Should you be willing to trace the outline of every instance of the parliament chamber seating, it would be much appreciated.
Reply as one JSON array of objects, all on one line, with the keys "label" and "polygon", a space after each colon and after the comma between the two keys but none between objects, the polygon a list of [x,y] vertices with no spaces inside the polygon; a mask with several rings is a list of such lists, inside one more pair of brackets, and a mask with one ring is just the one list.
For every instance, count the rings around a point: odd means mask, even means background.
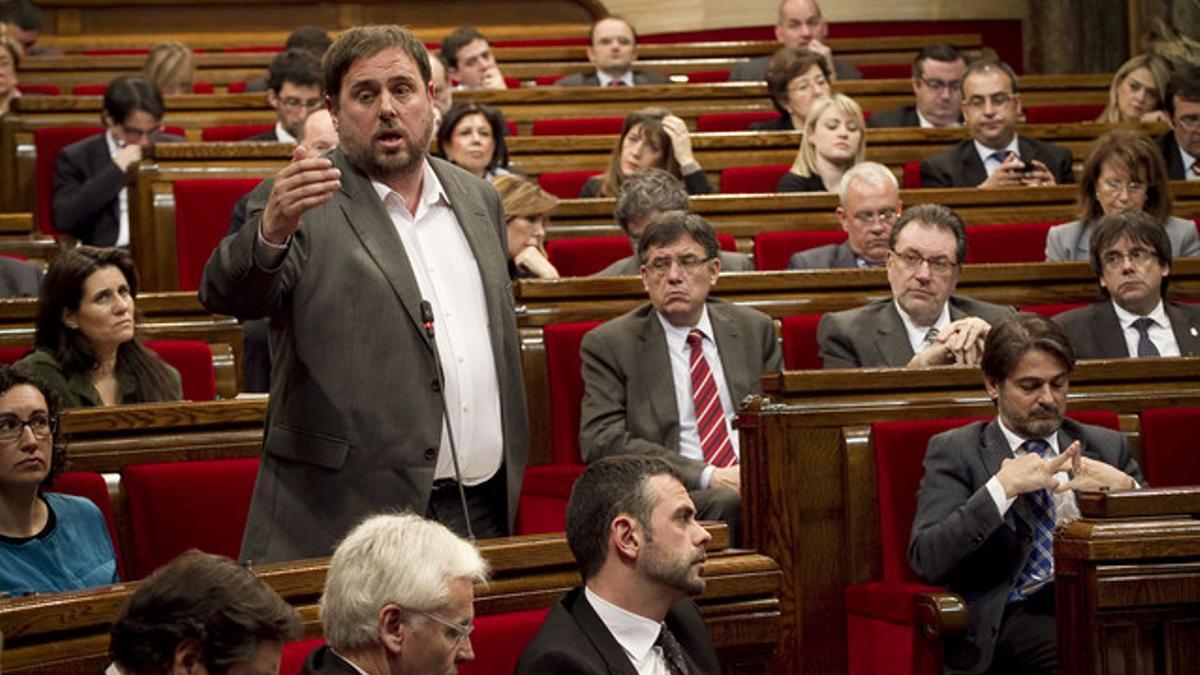
[{"label": "parliament chamber seating", "polygon": [[61,89],[57,85],[39,84],[18,84],[17,89],[24,95],[42,95],[55,96],[60,95]]},{"label": "parliament chamber seating", "polygon": [[299,675],[310,653],[326,643],[323,637],[315,637],[288,643],[283,645],[278,673],[278,675]]},{"label": "parliament chamber seating", "polygon": [[206,127],[201,130],[201,140],[205,142],[231,142],[244,141],[254,136],[273,130],[275,124],[250,124],[246,125],[225,125],[210,127]]},{"label": "parliament chamber seating", "polygon": [[864,79],[904,79],[912,76],[912,67],[911,63],[882,63],[878,64],[860,64],[856,65],[857,69],[861,72]]},{"label": "parliament chamber seating", "polygon": [[794,315],[786,316],[781,319],[781,336],[785,370],[818,370],[824,368],[819,353],[819,344],[817,338],[817,329],[823,314],[810,314],[808,315]]},{"label": "parliament chamber seating", "polygon": [[696,131],[701,132],[730,132],[749,131],[749,124],[756,122],[777,119],[781,115],[775,111],[752,111],[748,112],[714,113],[702,114],[697,117],[697,124]]},{"label": "parliament chamber seating", "polygon": [[[613,263],[635,253],[628,237],[623,237],[583,237],[551,240],[546,243],[547,257],[563,277],[576,277],[589,276],[602,270]],[[737,252],[736,241],[733,236],[726,233],[717,233],[717,239],[721,250],[728,252]]]},{"label": "parliament chamber seating", "polygon": [[1143,475],[1151,487],[1200,486],[1200,462],[1197,457],[1196,429],[1200,423],[1200,407],[1181,407],[1145,410],[1140,415],[1140,421]]},{"label": "parliament chamber seating", "polygon": [[574,199],[578,198],[583,187],[591,177],[605,173],[601,170],[583,170],[579,171],[545,172],[538,175],[539,187],[561,199]]},{"label": "parliament chamber seating", "polygon": [[791,230],[764,232],[755,236],[753,246],[756,270],[786,270],[791,257],[794,253],[830,244],[839,244],[847,239],[847,234],[843,229],[835,230]]},{"label": "parliament chamber seating", "polygon": [[919,189],[923,186],[920,173],[920,161],[911,161],[903,164],[901,180],[901,187],[906,190]]},{"label": "parliament chamber seating", "polygon": [[720,69],[716,70],[694,71],[687,73],[681,75],[691,84],[716,83],[727,82],[730,74],[729,70],[725,69]]},{"label": "parliament chamber seating", "polygon": [[792,165],[784,164],[778,165],[732,167],[721,170],[720,177],[721,192],[725,194],[774,193],[778,182],[790,169]]},{"label": "parliament chamber seating", "polygon": [[624,123],[624,117],[581,117],[577,118],[539,119],[533,121],[531,133],[535,136],[570,136],[613,135],[620,134]]},{"label": "parliament chamber seating", "polygon": [[256,187],[261,181],[256,178],[214,178],[175,181],[172,185],[175,202],[175,234],[180,290],[193,291],[198,289],[205,265],[213,251],[228,231],[231,215],[237,202]]},{"label": "parliament chamber seating", "polygon": [[1045,260],[1045,252],[1047,233],[1056,223],[1050,222],[1034,222],[1030,223],[1011,223],[984,225],[973,225],[966,228],[968,248],[965,262],[969,264],[976,263],[1004,263],[1041,262]]},{"label": "parliament chamber seating", "polygon": [[1037,314],[1046,318],[1051,318],[1063,312],[1083,306],[1087,303],[1072,302],[1070,303],[1032,304],[1023,305],[1018,308],[1019,311],[1028,313]]},{"label": "parliament chamber seating", "polygon": [[1027,124],[1063,124],[1095,122],[1104,110],[1106,104],[1100,103],[1085,103],[1081,104],[1044,104],[1026,107],[1024,111]]}]

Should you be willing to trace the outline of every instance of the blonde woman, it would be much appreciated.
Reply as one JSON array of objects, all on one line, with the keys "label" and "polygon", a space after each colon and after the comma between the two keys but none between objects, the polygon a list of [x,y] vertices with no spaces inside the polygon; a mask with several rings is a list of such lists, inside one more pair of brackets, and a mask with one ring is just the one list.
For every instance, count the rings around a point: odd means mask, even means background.
[{"label": "blonde woman", "polygon": [[507,246],[510,278],[540,278],[557,279],[561,275],[547,259],[544,248],[545,227],[549,220],[549,215],[558,204],[558,198],[546,192],[535,184],[515,174],[502,174],[492,178],[491,182],[501,197],[507,223]]},{"label": "blonde woman", "polygon": [[807,117],[799,150],[790,171],[781,178],[776,187],[776,192],[835,192],[844,173],[856,164],[865,160],[865,122],[861,107],[852,99],[842,94],[833,94],[814,101]]},{"label": "blonde woman", "polygon": [[1170,77],[1170,68],[1164,60],[1156,56],[1143,54],[1128,60],[1115,74],[1111,85],[1108,104],[1097,122],[1158,122],[1169,123],[1169,119],[1164,110],[1166,86]]},{"label": "blonde woman", "polygon": [[156,44],[150,51],[143,66],[143,75],[155,85],[163,95],[186,94],[192,93],[195,76],[195,64],[192,52],[186,45],[176,40]]}]

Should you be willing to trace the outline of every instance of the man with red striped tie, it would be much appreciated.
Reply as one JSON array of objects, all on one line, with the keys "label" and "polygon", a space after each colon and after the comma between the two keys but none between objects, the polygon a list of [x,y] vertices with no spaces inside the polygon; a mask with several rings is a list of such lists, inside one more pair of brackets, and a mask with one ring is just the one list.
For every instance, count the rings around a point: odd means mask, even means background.
[{"label": "man with red striped tie", "polygon": [[720,275],[717,238],[712,227],[697,214],[675,211],[663,213],[646,226],[638,245],[641,276],[651,302],[596,328],[585,337],[581,346],[582,372],[585,385],[580,426],[580,448],[586,462],[617,454],[645,454],[663,457],[683,477],[700,519],[724,520],[736,531],[740,501],[740,475],[738,438],[731,425],[738,403],[747,395],[761,391],[761,374],[781,370],[781,355],[771,319],[760,312],[707,297]]}]

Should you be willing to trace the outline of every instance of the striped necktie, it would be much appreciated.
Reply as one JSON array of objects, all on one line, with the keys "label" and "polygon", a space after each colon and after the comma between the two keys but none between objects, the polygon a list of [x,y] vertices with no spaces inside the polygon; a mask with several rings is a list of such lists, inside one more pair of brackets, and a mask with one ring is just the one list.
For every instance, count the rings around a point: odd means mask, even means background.
[{"label": "striped necktie", "polygon": [[[1033,546],[1026,560],[1017,583],[1011,591],[1008,598],[1009,602],[1024,599],[1025,595],[1021,589],[1032,583],[1049,579],[1053,574],[1054,567],[1053,556],[1053,533],[1055,526],[1055,507],[1053,497],[1048,489],[1044,489],[1024,495],[1031,501],[1031,513],[1034,519]],[[1027,440],[1023,445],[1027,453],[1035,453],[1044,458],[1050,449],[1049,444],[1041,440]]]},{"label": "striped necktie", "polygon": [[1133,322],[1132,325],[1138,332],[1139,336],[1136,355],[1138,358],[1149,357],[1157,357],[1161,355],[1159,351],[1150,338],[1148,330],[1151,326],[1155,325],[1155,321],[1148,317],[1141,317]]},{"label": "striped necktie", "polygon": [[698,329],[693,328],[688,334],[687,343],[691,350],[690,359],[690,373],[693,399],[697,424],[697,429],[705,462],[720,469],[735,464],[737,460],[727,428],[724,413],[716,383],[702,348],[704,334]]}]

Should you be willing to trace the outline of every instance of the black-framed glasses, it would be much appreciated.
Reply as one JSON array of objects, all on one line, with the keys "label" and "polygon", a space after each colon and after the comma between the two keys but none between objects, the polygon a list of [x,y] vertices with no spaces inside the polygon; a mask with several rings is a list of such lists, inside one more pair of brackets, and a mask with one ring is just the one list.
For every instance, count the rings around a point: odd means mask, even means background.
[{"label": "black-framed glasses", "polygon": [[916,77],[915,79],[923,85],[936,93],[940,94],[948,90],[949,92],[954,93],[961,91],[961,80],[946,81],[932,78]]},{"label": "black-framed glasses", "polygon": [[302,99],[294,97],[285,97],[280,99],[280,103],[285,109],[292,110],[297,110],[301,108],[310,111],[314,111],[323,107],[324,103],[323,99],[319,98],[306,99]]},{"label": "black-framed glasses", "polygon": [[892,251],[893,254],[903,267],[910,271],[915,271],[919,269],[922,264],[927,264],[931,273],[938,275],[946,275],[950,273],[958,267],[958,263],[948,258],[944,257],[926,258],[918,253],[911,251],[900,253]]},{"label": "black-framed glasses", "polygon": [[701,257],[689,254],[680,257],[662,256],[657,257],[647,262],[646,267],[655,275],[664,275],[668,273],[673,265],[678,265],[684,272],[693,273],[709,262],[716,258],[710,257]]},{"label": "black-framed glasses", "polygon": [[863,224],[872,224],[878,222],[884,224],[891,225],[895,223],[899,216],[899,211],[892,209],[886,209],[875,212],[869,211],[860,212],[853,215],[854,220]]},{"label": "black-framed glasses", "polygon": [[474,624],[470,623],[464,624],[459,623],[446,618],[432,612],[424,611],[417,611],[415,612],[438,623],[453,631],[455,635],[455,644],[459,645],[468,640],[475,628]]},{"label": "black-framed glasses", "polygon": [[1150,261],[1157,259],[1156,253],[1146,248],[1135,247],[1127,252],[1112,250],[1104,252],[1100,258],[1105,269],[1111,270],[1120,269],[1124,264],[1127,259],[1139,268],[1149,264]]},{"label": "black-framed glasses", "polygon": [[24,428],[28,427],[35,438],[42,439],[50,438],[57,429],[57,419],[45,413],[33,413],[28,420],[23,420],[15,415],[11,414],[0,415],[0,442],[10,442],[16,440],[22,435]]}]

